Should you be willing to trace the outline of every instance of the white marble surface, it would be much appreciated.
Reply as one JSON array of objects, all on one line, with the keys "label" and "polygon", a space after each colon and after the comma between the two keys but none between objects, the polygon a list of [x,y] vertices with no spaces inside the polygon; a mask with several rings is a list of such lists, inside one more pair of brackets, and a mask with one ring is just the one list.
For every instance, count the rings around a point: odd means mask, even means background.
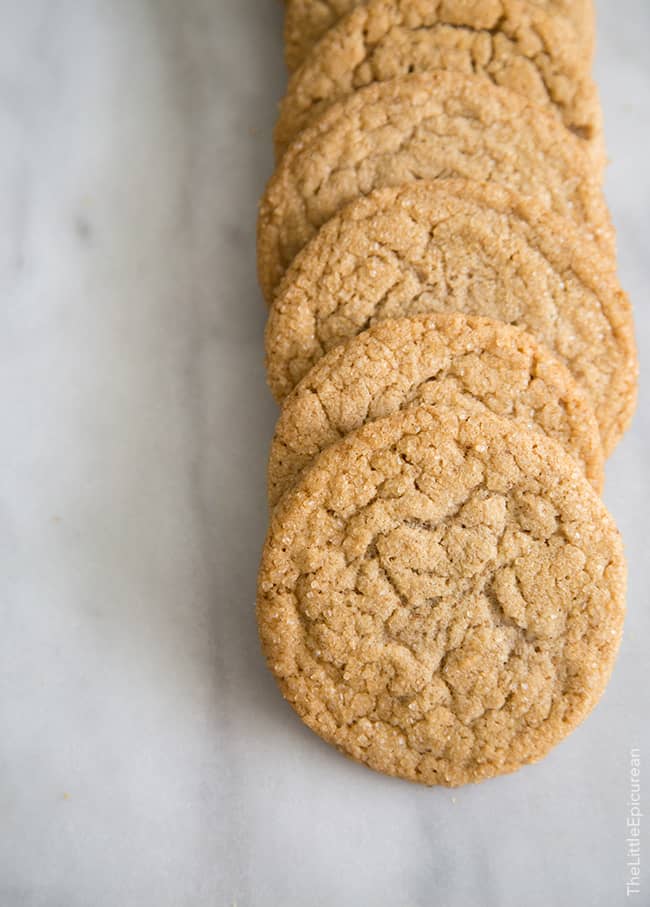
[{"label": "white marble surface", "polygon": [[[606,697],[588,723],[541,765],[473,789],[427,791],[372,774],[337,755],[304,728],[281,700],[259,654],[253,612],[256,566],[265,528],[264,461],[276,411],[264,384],[262,353],[264,310],[253,273],[255,204],[271,167],[270,131],[283,82],[280,3],[266,0],[0,0],[0,546],[0,907],[208,907],[434,907],[611,907],[625,902],[625,832],[629,749],[644,748],[650,798],[648,541],[650,425],[648,373],[650,332],[650,6],[647,0],[602,0],[598,66],[612,159],[607,188],[619,231],[621,275],[635,302],[644,381],[635,427],[609,465],[606,498],[624,533],[630,560],[629,620],[621,657]],[[646,871],[640,903],[650,904],[650,875]],[[650,866],[650,804],[646,856]]]}]

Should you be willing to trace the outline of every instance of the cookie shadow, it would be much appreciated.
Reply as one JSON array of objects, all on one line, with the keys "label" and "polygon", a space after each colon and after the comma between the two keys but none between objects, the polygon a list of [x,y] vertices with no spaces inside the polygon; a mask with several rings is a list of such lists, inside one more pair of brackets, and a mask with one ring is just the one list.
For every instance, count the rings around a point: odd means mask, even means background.
[{"label": "cookie shadow", "polygon": [[252,0],[215,4],[213,0],[195,0],[190,5],[167,0],[156,6],[156,21],[172,62],[176,112],[184,136],[187,192],[183,216],[193,239],[191,289],[196,335],[194,433],[198,455],[193,467],[193,505],[200,518],[202,560],[208,565],[209,625],[206,630],[214,646],[213,681],[216,722],[229,729],[227,745],[236,750],[262,719],[297,728],[293,715],[283,703],[261,655],[255,620],[255,586],[260,554],[268,523],[265,474],[269,443],[278,413],[265,381],[263,335],[267,311],[257,284],[255,240],[257,204],[273,168],[272,137],[278,102],[286,83],[282,42],[282,4]]}]

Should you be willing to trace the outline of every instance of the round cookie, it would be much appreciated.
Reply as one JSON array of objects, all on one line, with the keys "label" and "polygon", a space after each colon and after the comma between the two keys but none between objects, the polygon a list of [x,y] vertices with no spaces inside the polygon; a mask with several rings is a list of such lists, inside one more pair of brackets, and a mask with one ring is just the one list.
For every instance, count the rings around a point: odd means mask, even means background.
[{"label": "round cookie", "polygon": [[476,4],[468,7],[460,27],[443,2],[428,0],[370,0],[334,25],[290,81],[275,130],[276,155],[280,158],[292,140],[334,102],[373,82],[385,81],[412,73],[439,69],[483,76],[488,80],[525,95],[530,101],[558,113],[567,127],[585,139],[599,165],[603,167],[602,113],[589,66],[569,22],[521,0],[505,0],[503,14],[495,27],[481,27],[485,20]]},{"label": "round cookie", "polygon": [[323,116],[291,145],[269,183],[261,203],[258,224],[258,267],[261,286],[268,302],[292,259],[326,221],[347,203],[378,188],[424,179],[448,178],[481,179],[538,197],[547,207],[575,222],[606,251],[613,254],[615,246],[613,230],[595,167],[579,138],[567,131],[555,116],[530,104],[526,98],[478,78],[438,71],[372,84],[330,107]]},{"label": "round cookie", "polygon": [[425,313],[458,311],[492,318],[524,328],[566,364],[594,406],[605,453],[610,454],[630,422],[635,406],[638,370],[630,305],[617,280],[610,263],[568,223],[533,201],[496,186],[449,180],[431,183],[421,182],[380,190],[354,203],[326,225],[290,267],[271,308],[266,333],[267,370],[270,386],[277,400],[282,400],[324,353],[381,320]]},{"label": "round cookie", "polygon": [[558,441],[581,465],[593,487],[600,493],[603,482],[603,453],[594,413],[569,371],[527,333],[500,322],[453,313],[384,321],[329,353],[319,361],[285,401],[272,441],[268,471],[269,502],[272,508],[296,482],[300,473],[326,448],[366,423],[416,405],[448,402],[461,398],[468,409],[486,408],[498,415],[515,418],[525,428],[536,430]]},{"label": "round cookie", "polygon": [[617,654],[624,619],[626,572],[620,537],[610,516],[574,461],[556,442],[489,413],[468,417],[461,403],[453,407],[414,407],[368,425],[325,451],[275,509],[259,572],[257,614],[263,650],[283,694],[310,728],[348,755],[378,771],[425,784],[455,786],[510,772],[542,758],[586,717],[603,692]]},{"label": "round cookie", "polygon": [[[312,49],[341,18],[360,5],[361,0],[287,0],[285,14],[285,60],[290,71],[297,69],[304,61]],[[587,63],[592,61],[595,38],[595,21],[593,0],[532,0],[531,5],[542,9],[555,16],[565,17],[574,27],[576,38],[580,43]],[[474,15],[480,14],[480,28],[495,28],[504,14],[504,3],[499,0],[452,0],[441,0],[438,5],[455,24],[463,24],[469,10]]]}]

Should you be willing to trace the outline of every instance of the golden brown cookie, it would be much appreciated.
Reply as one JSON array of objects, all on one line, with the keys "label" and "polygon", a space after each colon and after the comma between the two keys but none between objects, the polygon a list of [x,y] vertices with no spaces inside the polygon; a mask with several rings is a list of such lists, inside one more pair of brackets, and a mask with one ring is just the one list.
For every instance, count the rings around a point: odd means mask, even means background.
[{"label": "golden brown cookie", "polygon": [[413,75],[368,86],[329,108],[316,124],[304,131],[284,156],[262,199],[258,223],[258,266],[261,286],[269,302],[286,268],[318,229],[347,203],[378,188],[424,179],[464,178],[490,181],[538,198],[547,207],[575,222],[606,251],[614,253],[614,234],[596,170],[580,139],[566,130],[555,116],[530,104],[526,98],[480,79],[455,73],[438,72]]},{"label": "golden brown cookie", "polygon": [[599,165],[603,167],[602,116],[598,96],[586,58],[569,22],[523,0],[508,0],[496,27],[480,28],[484,20],[479,6],[471,3],[460,27],[444,4],[423,0],[373,0],[355,9],[330,30],[290,81],[275,131],[276,154],[279,158],[299,132],[315,121],[332,103],[373,82],[385,81],[412,73],[439,69],[477,75],[522,94],[535,103],[557,113],[568,128],[585,139]]},{"label": "golden brown cookie", "polygon": [[352,205],[325,226],[289,269],[271,310],[266,333],[267,366],[270,386],[277,400],[283,399],[324,353],[383,319],[440,311],[458,311],[492,318],[525,328],[568,366],[594,406],[606,455],[611,452],[630,422],[636,401],[637,365],[631,310],[608,261],[568,223],[550,213],[539,204],[491,184],[475,184],[450,180],[431,183],[421,182],[378,191]]},{"label": "golden brown cookie", "polygon": [[[285,16],[285,60],[290,71],[297,69],[304,61],[312,49],[341,18],[360,5],[360,0],[287,0]],[[530,5],[540,8],[555,16],[565,17],[574,27],[576,40],[580,42],[586,62],[590,65],[593,54],[595,34],[595,22],[593,0],[534,0]],[[469,15],[479,19],[480,24],[475,27],[490,29],[497,27],[501,18],[506,14],[507,3],[500,0],[430,0],[430,5],[439,8],[453,24],[464,25]]]},{"label": "golden brown cookie", "polygon": [[514,418],[526,428],[539,431],[558,441],[578,460],[595,490],[601,492],[603,480],[603,451],[593,410],[567,368],[523,330],[491,320],[453,313],[384,321],[329,353],[319,361],[285,401],[272,441],[268,472],[269,503],[273,507],[319,453],[365,423],[411,406],[462,400],[469,411],[486,407],[493,413]]},{"label": "golden brown cookie", "polygon": [[456,786],[510,772],[542,758],[586,717],[602,694],[616,657],[624,620],[626,573],[621,541],[613,521],[575,462],[556,442],[491,413],[468,414],[460,401],[455,407],[416,407],[372,423],[327,449],[275,509],[259,573],[257,615],[263,650],[284,696],[313,731],[348,755],[378,771],[426,784]]}]

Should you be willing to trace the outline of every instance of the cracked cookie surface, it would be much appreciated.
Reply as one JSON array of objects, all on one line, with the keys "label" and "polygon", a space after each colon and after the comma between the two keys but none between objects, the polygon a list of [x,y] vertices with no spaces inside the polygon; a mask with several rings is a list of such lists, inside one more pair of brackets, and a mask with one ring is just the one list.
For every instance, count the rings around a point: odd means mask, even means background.
[{"label": "cracked cookie surface", "polygon": [[585,234],[612,255],[615,250],[614,233],[595,166],[579,138],[567,131],[555,116],[531,104],[526,98],[477,77],[436,71],[369,85],[334,105],[290,147],[270,181],[261,203],[258,221],[258,270],[261,287],[268,302],[288,265],[324,223],[348,203],[374,189],[426,179],[460,178],[492,182],[537,198],[546,207],[574,222]]},{"label": "cracked cookie surface", "polygon": [[[285,14],[285,60],[290,71],[297,69],[304,61],[312,49],[339,20],[360,5],[360,0],[287,0]],[[563,16],[574,27],[576,40],[580,43],[587,65],[592,60],[595,35],[593,0],[534,0],[529,5],[542,9],[555,16]],[[470,13],[480,23],[479,27],[488,29],[494,28],[505,14],[508,3],[500,0],[446,0],[436,3],[451,20],[461,25]]]},{"label": "cracked cookie surface", "polygon": [[592,409],[567,369],[526,332],[499,322],[453,313],[384,321],[326,355],[301,382],[284,403],[271,446],[268,471],[269,502],[272,508],[297,480],[300,473],[326,448],[368,422],[421,403],[460,403],[471,411],[486,407],[495,414],[514,418],[525,427],[542,432],[562,444],[581,464],[595,491],[602,491],[603,455],[598,426]]},{"label": "cracked cookie surface", "polygon": [[352,205],[325,225],[290,268],[271,308],[266,333],[267,368],[270,387],[277,399],[282,401],[324,353],[383,319],[435,312],[459,311],[492,318],[524,328],[562,360],[587,394],[595,410],[606,455],[611,452],[629,424],[635,407],[638,369],[630,305],[613,272],[611,262],[565,221],[535,202],[493,185],[448,180],[416,183],[378,191]]},{"label": "cracked cookie surface", "polygon": [[309,727],[348,755],[378,771],[427,784],[459,785],[506,773],[541,758],[587,716],[606,686],[619,644],[624,616],[625,566],[619,535],[607,511],[570,456],[548,438],[520,429],[513,420],[440,406],[409,409],[368,425],[326,450],[276,508],[263,554],[258,585],[257,621],[265,655],[284,695]]},{"label": "cracked cookie surface", "polygon": [[550,14],[530,3],[508,0],[496,26],[487,28],[480,8],[471,3],[462,17],[442,3],[429,0],[374,0],[357,8],[333,28],[290,80],[275,130],[276,155],[279,159],[293,139],[336,101],[373,82],[382,82],[411,73],[438,69],[476,75],[525,95],[530,101],[556,112],[568,128],[587,140],[595,158],[602,168],[605,158],[602,137],[602,116],[597,92],[590,74],[590,66],[567,20]]}]

